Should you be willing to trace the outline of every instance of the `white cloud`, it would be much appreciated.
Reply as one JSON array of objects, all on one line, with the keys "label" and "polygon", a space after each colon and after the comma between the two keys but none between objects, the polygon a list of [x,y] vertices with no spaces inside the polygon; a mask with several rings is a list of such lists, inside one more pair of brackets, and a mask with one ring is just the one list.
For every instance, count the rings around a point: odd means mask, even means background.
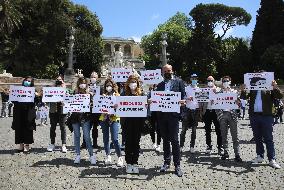
[{"label": "white cloud", "polygon": [[141,41],[141,37],[139,36],[132,36],[131,38],[136,42],[140,43]]},{"label": "white cloud", "polygon": [[156,13],[157,14],[154,14],[152,15],[151,20],[157,20],[160,16],[160,15]]},{"label": "white cloud", "polygon": [[[221,26],[218,26],[215,30],[216,34],[219,34],[220,36],[223,35],[224,31],[223,33],[223,30]],[[223,37],[226,38],[230,36],[233,36],[234,30],[232,27],[231,29],[230,29],[227,31],[225,36]]]}]

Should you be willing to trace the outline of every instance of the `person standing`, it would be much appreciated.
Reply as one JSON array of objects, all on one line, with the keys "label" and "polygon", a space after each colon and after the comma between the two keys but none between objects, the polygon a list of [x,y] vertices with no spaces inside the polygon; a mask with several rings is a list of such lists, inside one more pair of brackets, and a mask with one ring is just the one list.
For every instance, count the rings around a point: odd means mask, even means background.
[{"label": "person standing", "polygon": [[9,99],[9,90],[8,88],[4,88],[4,89],[1,93],[2,103],[1,116],[2,118],[7,117],[8,117],[8,111],[9,101],[8,103]]},{"label": "person standing", "polygon": [[[15,144],[19,144],[18,152],[22,152],[22,151],[26,153],[29,152],[30,147],[28,146],[33,143],[34,143],[33,130],[36,130],[36,122],[35,124],[36,114],[35,103],[33,102],[14,102],[13,113],[12,129],[15,130]],[[26,76],[22,82],[22,86],[27,87],[34,87],[34,79],[30,76]]]},{"label": "person standing", "polygon": [[[233,145],[235,156],[235,161],[238,162],[242,162],[242,160],[240,156],[239,146],[238,131],[238,123],[237,118],[238,120],[238,115],[236,110],[224,109],[222,110],[216,110],[217,117],[219,121],[220,125],[222,140],[223,147],[224,149],[224,153],[220,159],[225,160],[229,158],[228,145],[228,131],[230,128],[230,132],[232,137]],[[231,83],[231,77],[229,76],[224,76],[222,79],[222,88],[219,93],[237,93],[237,91],[236,91],[230,87]]]},{"label": "person standing", "polygon": [[[64,115],[63,112],[63,106],[62,102],[51,102],[49,111],[50,123],[51,127],[50,128],[50,136],[51,144],[48,146],[47,151],[51,152],[54,151],[55,147],[56,128],[57,124],[59,124],[61,133],[62,148],[61,149],[63,153],[66,153],[67,152],[66,143],[66,128],[65,123],[67,118],[65,113]],[[58,76],[55,82],[55,87],[59,87],[66,88],[66,86],[61,76]]]},{"label": "person standing", "polygon": [[256,146],[256,152],[257,156],[252,161],[252,163],[262,163],[264,160],[264,148],[263,143],[266,143],[267,155],[269,161],[269,165],[274,168],[279,169],[282,167],[276,162],[275,149],[273,137],[273,116],[272,112],[273,102],[276,99],[283,99],[283,94],[278,87],[276,81],[273,81],[272,84],[273,90],[269,91],[254,90],[254,91],[251,90],[247,95],[245,91],[245,86],[242,87],[242,91],[241,96],[243,98],[249,97],[250,99],[249,109],[250,121],[252,128],[255,142]]},{"label": "person standing", "polygon": [[[179,131],[179,123],[180,115],[179,113],[171,112],[164,113],[162,112],[157,112],[157,118],[159,121],[160,130],[163,141],[164,163],[161,167],[160,172],[166,172],[170,168],[171,160],[171,149],[170,142],[172,146],[172,151],[174,164],[175,168],[175,174],[180,177],[183,175],[180,165],[180,156],[179,135],[178,137]],[[174,78],[173,74],[173,70],[171,65],[167,64],[167,65],[163,66],[162,70],[164,77],[164,81],[163,81],[157,85],[157,91],[166,91],[181,92],[181,97],[182,101],[180,103],[186,102],[182,99],[185,97],[185,90],[183,81],[177,78]]]}]

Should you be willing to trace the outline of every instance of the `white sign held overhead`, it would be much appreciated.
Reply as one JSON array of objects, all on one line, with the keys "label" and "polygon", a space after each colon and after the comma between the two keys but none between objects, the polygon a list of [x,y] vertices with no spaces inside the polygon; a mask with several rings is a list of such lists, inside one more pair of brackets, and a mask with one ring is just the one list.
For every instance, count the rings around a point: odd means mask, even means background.
[{"label": "white sign held overhead", "polygon": [[90,112],[90,94],[78,94],[74,95],[66,95],[64,96],[64,100],[63,113],[81,112]]},{"label": "white sign held overhead", "polygon": [[151,91],[151,101],[150,110],[153,111],[169,112],[173,112],[180,113],[180,106],[179,102],[181,99],[181,94],[180,92],[164,91]]},{"label": "white sign held overhead", "polygon": [[146,106],[147,102],[147,96],[120,96],[116,97],[118,107],[117,107],[116,111],[116,115],[120,117],[147,117],[147,110]]},{"label": "white sign held overhead", "polygon": [[111,114],[115,114],[115,111],[114,106],[116,102],[116,96],[94,96],[93,99],[93,106],[92,113],[102,113]]},{"label": "white sign held overhead", "polygon": [[163,79],[163,77],[161,75],[161,70],[159,69],[155,69],[157,70],[149,70],[141,71],[141,79],[144,84],[159,84]]},{"label": "white sign held overhead", "polygon": [[111,69],[111,73],[112,79],[116,82],[126,82],[130,75],[134,74],[133,73],[132,69],[117,68],[113,68]]},{"label": "white sign held overhead", "polygon": [[43,87],[43,94],[42,101],[45,102],[62,102],[64,99],[64,95],[65,95],[67,91],[66,88],[60,87]]},{"label": "white sign held overhead", "polygon": [[274,72],[264,72],[262,73],[248,73],[244,74],[244,84],[246,85],[246,89],[249,90],[271,90],[273,89],[272,84],[273,79],[274,81]]},{"label": "white sign held overhead", "polygon": [[35,88],[33,87],[16,86],[10,86],[9,101],[24,102],[34,102],[35,94]]}]

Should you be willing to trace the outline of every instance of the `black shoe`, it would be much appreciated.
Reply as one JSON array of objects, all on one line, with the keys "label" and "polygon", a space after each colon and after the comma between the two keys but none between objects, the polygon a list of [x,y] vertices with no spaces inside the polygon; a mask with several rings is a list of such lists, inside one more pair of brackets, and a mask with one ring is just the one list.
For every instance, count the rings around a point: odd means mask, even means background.
[{"label": "black shoe", "polygon": [[164,164],[160,169],[160,172],[165,172],[171,167],[167,164]]},{"label": "black shoe", "polygon": [[223,160],[229,159],[229,157],[228,153],[224,153],[221,158]]},{"label": "black shoe", "polygon": [[98,146],[100,145],[94,144],[91,146],[96,149],[100,149],[102,147]]},{"label": "black shoe", "polygon": [[236,163],[237,162],[241,162],[239,163],[243,162],[239,155],[238,154],[235,158]]},{"label": "black shoe", "polygon": [[175,173],[178,177],[182,177],[183,175],[183,173],[180,167],[181,166],[177,166],[175,169]]}]

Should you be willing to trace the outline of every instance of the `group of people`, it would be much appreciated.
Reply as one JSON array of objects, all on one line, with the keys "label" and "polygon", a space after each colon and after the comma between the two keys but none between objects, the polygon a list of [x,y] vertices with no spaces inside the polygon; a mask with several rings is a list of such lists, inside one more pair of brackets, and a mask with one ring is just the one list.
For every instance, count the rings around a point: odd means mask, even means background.
[{"label": "group of people", "polygon": [[[174,76],[172,66],[166,64],[162,69],[164,80],[160,83],[151,87],[149,90],[181,92],[181,98],[180,102],[181,109],[181,113],[171,112],[149,112],[148,119],[153,129],[150,132],[153,146],[156,150],[160,151],[161,138],[163,142],[163,150],[164,162],[160,168],[160,172],[166,172],[170,168],[172,157],[175,168],[175,174],[180,177],[184,174],[180,164],[181,156],[185,143],[186,130],[191,129],[190,150],[191,154],[195,152],[196,132],[198,122],[203,121],[205,125],[206,145],[207,143],[206,153],[210,154],[213,149],[211,138],[212,124],[213,122],[217,138],[217,145],[218,153],[223,161],[229,158],[228,132],[230,131],[232,138],[235,157],[233,158],[237,162],[241,162],[238,133],[238,114],[236,109],[228,109],[218,110],[212,109],[212,102],[201,103],[196,101],[193,97],[186,94],[189,88],[198,88],[198,75],[192,74],[188,85],[179,78]],[[141,133],[145,124],[146,118],[140,117],[130,117],[120,118],[114,114],[101,114],[89,112],[83,113],[72,113],[69,115],[63,113],[63,102],[49,103],[50,131],[50,144],[46,150],[53,151],[55,147],[56,127],[58,123],[61,131],[62,152],[67,152],[66,143],[66,124],[69,125],[74,134],[74,138],[75,156],[74,163],[79,165],[81,158],[81,146],[86,147],[90,156],[89,159],[92,165],[96,164],[96,157],[92,148],[97,148],[98,126],[102,129],[105,154],[105,164],[110,164],[112,161],[110,147],[110,137],[117,156],[117,166],[121,167],[125,164],[122,155],[122,146],[125,146],[125,152],[126,172],[132,174],[139,174],[138,162],[140,150],[140,143]],[[245,85],[238,91],[231,88],[231,79],[229,75],[222,78],[222,87],[215,86],[215,80],[212,76],[208,76],[207,81],[207,87],[212,89],[213,93],[227,93],[234,92],[239,93],[241,99],[250,101],[249,106],[249,115],[256,146],[256,158],[251,161],[254,163],[259,163],[264,161],[264,148],[263,143],[266,143],[269,165],[275,168],[282,168],[276,161],[273,137],[273,116],[272,109],[274,100],[283,98],[283,94],[277,86],[275,81],[272,82],[273,90],[269,91],[255,91],[245,92]],[[15,143],[19,145],[18,151],[28,152],[30,144],[34,143],[33,132],[36,127],[35,120],[36,116],[35,107],[35,103],[14,102],[13,117],[12,127],[15,131]],[[131,75],[124,84],[118,84],[111,79],[107,79],[101,88],[101,95],[106,96],[148,96],[143,90],[139,76]],[[88,94],[95,95],[91,89],[96,86],[98,77],[97,73],[93,72],[88,80],[83,77],[79,78],[77,82],[74,94]],[[23,80],[22,85],[26,87],[34,87],[34,79],[29,76]],[[57,76],[55,83],[55,87],[66,87],[62,76]],[[149,92],[146,106],[151,105],[151,97]],[[122,130],[122,142],[120,145],[119,136],[120,127]],[[81,128],[83,132],[83,144],[80,146]],[[179,133],[179,122],[182,121],[182,129]],[[238,99],[236,104],[241,105],[240,99]],[[90,133],[92,130],[93,144]],[[157,133],[157,144],[155,138]]]}]

